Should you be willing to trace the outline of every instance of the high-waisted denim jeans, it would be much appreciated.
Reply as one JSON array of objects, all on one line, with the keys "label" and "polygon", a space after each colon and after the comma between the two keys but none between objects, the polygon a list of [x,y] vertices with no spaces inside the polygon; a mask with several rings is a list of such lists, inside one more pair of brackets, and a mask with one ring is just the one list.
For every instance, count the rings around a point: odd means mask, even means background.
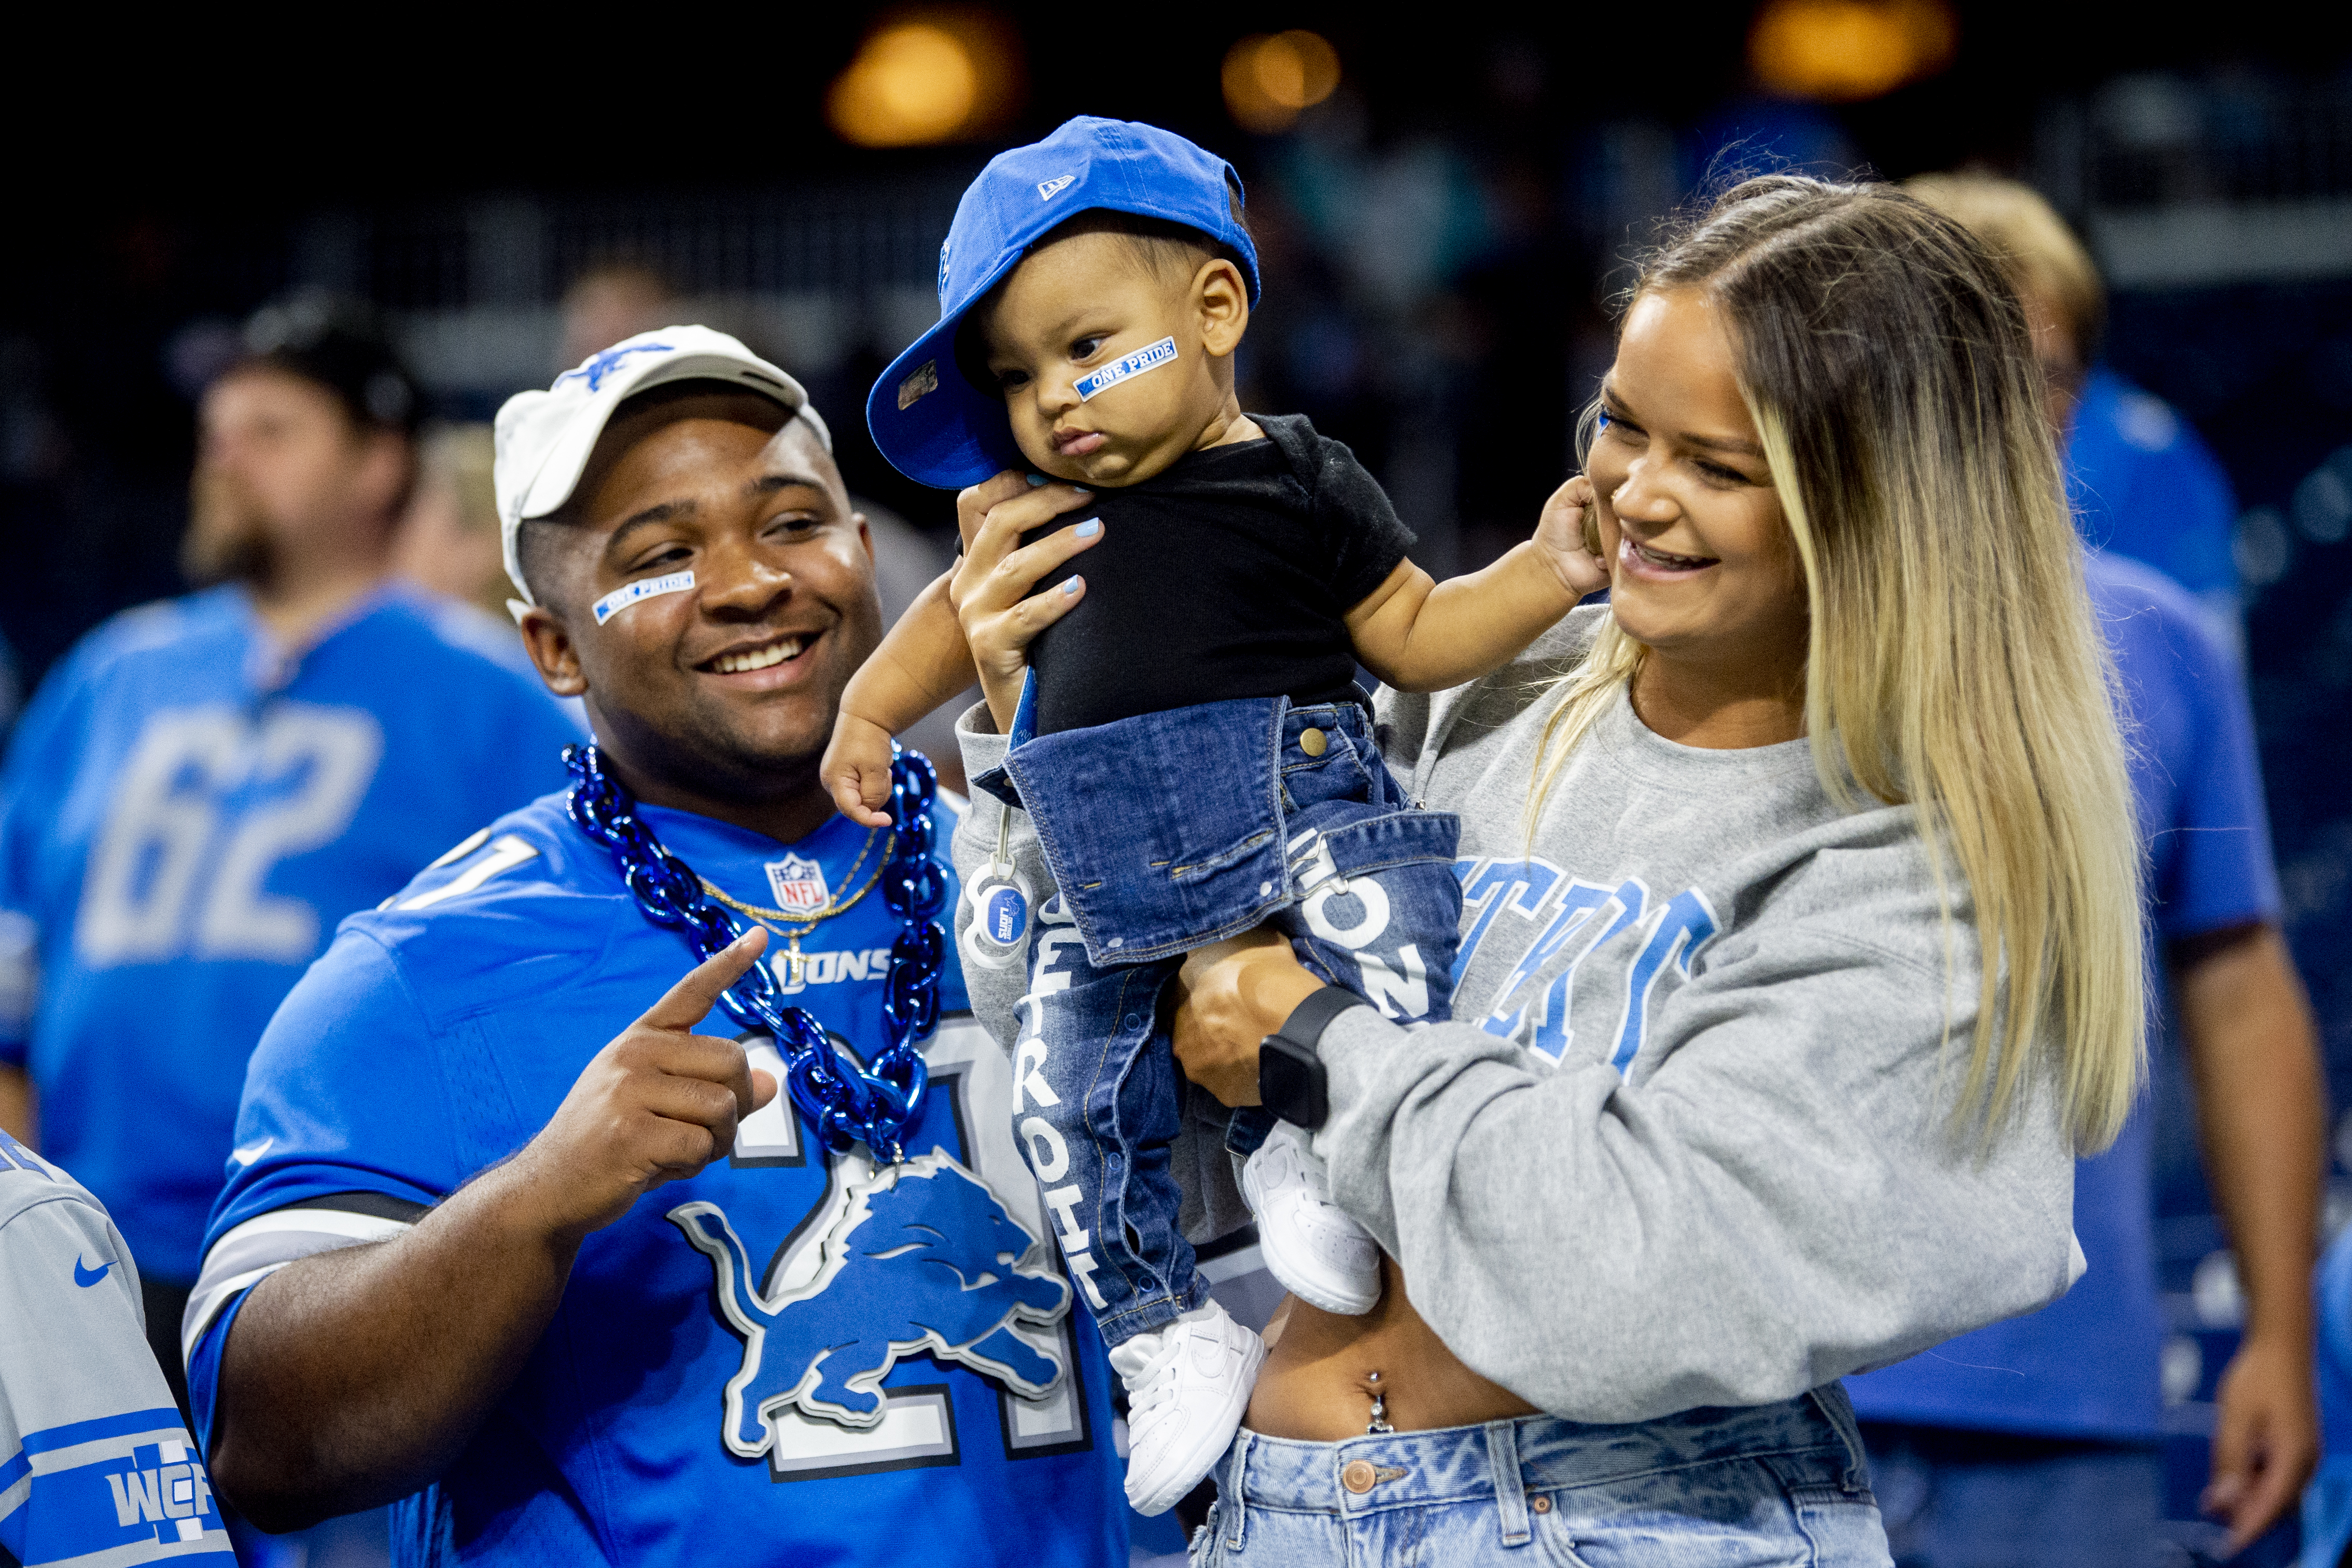
[{"label": "high-waisted denim jeans", "polygon": [[[1282,698],[1214,703],[1040,737],[1030,732],[1031,699],[1024,695],[1005,764],[974,780],[1028,810],[1057,889],[1039,911],[1016,1049],[1013,1125],[1052,1214],[1065,1257],[1110,1343],[1160,1328],[1206,1298],[1181,1229],[1169,1149],[1179,1130],[1180,1077],[1170,1047],[1160,994],[1190,950],[1265,923],[1288,935],[1301,961],[1326,980],[1355,991],[1400,1022],[1448,1017],[1461,900],[1454,868],[1459,819],[1412,808],[1377,752],[1365,710],[1354,702],[1294,709]],[[1274,1125],[1262,1110],[1236,1112],[1227,1141],[1246,1154]]]},{"label": "high-waisted denim jeans", "polygon": [[1544,1416],[1316,1444],[1240,1432],[1216,1472],[1219,1498],[1190,1548],[1193,1568],[1888,1568],[1890,1559],[1853,1415],[1842,1388],[1832,1384],[1780,1405],[1692,1411],[1633,1426],[1583,1425]]}]

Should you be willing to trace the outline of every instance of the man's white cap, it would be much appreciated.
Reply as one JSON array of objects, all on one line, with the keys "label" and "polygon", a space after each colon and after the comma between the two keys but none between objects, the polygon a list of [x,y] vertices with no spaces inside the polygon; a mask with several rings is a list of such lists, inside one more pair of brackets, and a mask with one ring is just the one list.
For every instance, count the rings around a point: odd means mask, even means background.
[{"label": "man's white cap", "polygon": [[666,383],[692,379],[726,381],[769,397],[810,424],[828,454],[833,449],[829,430],[797,380],[756,355],[732,336],[695,324],[642,332],[594,355],[557,377],[549,390],[518,393],[501,406],[495,426],[494,481],[505,566],[525,606],[534,603],[522,575],[517,550],[522,521],[549,515],[569,500],[613,411],[629,395]]}]

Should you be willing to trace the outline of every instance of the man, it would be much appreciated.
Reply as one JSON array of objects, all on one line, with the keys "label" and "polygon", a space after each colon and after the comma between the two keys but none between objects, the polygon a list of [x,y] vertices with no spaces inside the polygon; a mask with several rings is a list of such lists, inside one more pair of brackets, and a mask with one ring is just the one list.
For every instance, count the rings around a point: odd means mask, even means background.
[{"label": "man", "polygon": [[[2306,1001],[2279,930],[2279,900],[2242,679],[2200,605],[2168,579],[2119,555],[2091,554],[2090,586],[2122,676],[2156,941],[2197,1100],[2211,1183],[2237,1255],[2248,1304],[2245,1337],[2219,1385],[2211,1481],[2203,1500],[2241,1546],[2263,1533],[2294,1500],[2315,1458],[2309,1287],[2324,1140],[2324,1092]],[[2060,1303],[1847,1384],[1872,1444],[1874,1476],[1898,1563],[1921,1565],[2152,1561],[2162,1505],[2160,1356],[2165,1332],[2154,1290],[2150,1203],[2150,1117],[2143,1108],[2111,1151],[2077,1167],[2074,1222],[2090,1269]],[[2036,234],[2063,231],[2000,223],[2030,192],[1993,181],[1920,181],[1917,194],[1983,232],[2010,262],[2057,387],[2076,346],[2051,325],[2064,321],[2022,260]]]},{"label": "man", "polygon": [[176,1395],[185,1398],[175,1331],[226,1162],[244,1066],[271,1014],[346,913],[375,904],[469,829],[560,779],[554,751],[574,730],[534,679],[472,648],[436,605],[387,581],[389,546],[413,478],[418,392],[372,323],[351,309],[315,300],[262,311],[249,327],[244,357],[205,392],[185,563],[207,592],[126,612],[92,633],[50,676],[14,738],[0,787],[0,906],[16,970],[0,990],[31,999],[0,1026],[0,1123],[59,1161],[102,1199],[140,1259],[149,1331]]},{"label": "man", "polygon": [[616,343],[679,318],[677,292],[663,274],[646,263],[622,258],[609,258],[591,263],[574,277],[561,300],[562,360],[555,369],[580,363]]},{"label": "man", "polygon": [[2163,401],[2130,381],[2097,357],[2106,323],[2105,287],[2086,249],[2041,195],[2023,184],[1980,174],[1917,176],[1905,187],[1969,226],[2008,255],[2051,389],[2053,422],[2065,435],[2068,488],[2079,529],[2090,547],[2148,565],[2190,593],[2224,647],[2242,658],[2243,636],[2233,544],[2237,501],[2225,470],[2191,426]]},{"label": "man", "polygon": [[521,647],[504,606],[512,591],[504,573],[492,480],[493,437],[488,424],[446,425],[431,433],[421,447],[417,479],[394,548],[395,571],[402,577],[457,603],[472,605],[482,613],[485,632],[496,631],[501,647],[510,647],[519,660]]},{"label": "man", "polygon": [[[926,1094],[896,1164],[831,1146],[774,1083],[787,1076],[775,1042],[709,1010],[758,949],[741,941],[679,981],[696,950],[660,924],[558,794],[499,820],[378,911],[352,920],[272,1022],[249,1076],[238,1139],[257,1152],[224,1196],[186,1326],[199,1426],[225,1498],[270,1529],[391,1500],[403,1563],[1106,1563],[1128,1553],[1106,1367],[1047,1245],[1049,1218],[1005,1124],[1012,1065],[969,1016],[959,970],[940,974]],[[584,698],[599,739],[593,773],[616,783],[719,919],[769,931],[774,983],[832,1035],[835,1075],[881,1055],[898,942],[921,942],[887,904],[902,860],[937,855],[950,824],[940,811],[929,843],[837,818],[816,774],[843,686],[880,638],[869,539],[830,458],[830,437],[796,383],[723,335],[689,326],[630,339],[502,413],[498,484],[530,653],[552,690]]]},{"label": "man", "polygon": [[[588,265],[572,282],[562,300],[563,366],[580,363],[625,340],[677,320],[686,303],[665,275],[641,261],[612,258]],[[876,577],[886,626],[891,624],[949,564],[954,552],[892,510],[853,494],[850,504],[866,516],[873,541]],[[899,737],[905,744],[922,750],[934,764],[942,784],[961,793],[966,787],[961,754],[953,735],[953,713],[979,697],[974,686],[966,700],[927,716]],[[761,344],[760,336],[746,332],[752,344]]]},{"label": "man", "polygon": [[232,1568],[236,1561],[200,1458],[143,1337],[142,1296],[134,1261],[101,1205],[66,1173],[0,1131],[0,1562],[24,1565],[100,1562],[128,1564],[188,1557]]}]

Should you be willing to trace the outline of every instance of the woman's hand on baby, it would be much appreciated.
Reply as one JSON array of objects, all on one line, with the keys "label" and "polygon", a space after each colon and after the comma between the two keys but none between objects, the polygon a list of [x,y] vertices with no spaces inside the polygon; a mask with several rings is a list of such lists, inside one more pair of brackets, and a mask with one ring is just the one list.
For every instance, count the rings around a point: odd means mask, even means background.
[{"label": "woman's hand on baby", "polygon": [[1243,935],[1193,951],[1186,958],[1175,984],[1176,1004],[1171,1024],[1173,1051],[1186,1076],[1229,1106],[1259,1104],[1258,1067],[1261,1040],[1280,1028],[1298,1004],[1323,984],[1297,962],[1286,939],[1260,927]]},{"label": "woman's hand on baby", "polygon": [[1057,482],[1034,483],[1016,470],[1007,470],[958,495],[958,519],[966,551],[948,587],[980,675],[982,690],[1000,732],[1008,732],[1020,695],[1028,644],[1041,631],[1063,616],[1085,596],[1084,578],[1071,574],[1054,591],[1037,595],[1036,586],[1102,536],[1100,521],[1087,520],[1024,546],[1020,536],[1094,501],[1092,491]]},{"label": "woman's hand on baby", "polygon": [[1580,474],[1565,481],[1544,504],[1534,538],[1540,554],[1559,577],[1564,590],[1579,599],[1609,586],[1610,579],[1607,564],[1590,545],[1598,539],[1597,530],[1590,528],[1596,497],[1591,480]]},{"label": "woman's hand on baby", "polygon": [[838,715],[835,729],[820,764],[820,780],[841,814],[862,826],[880,827],[892,826],[892,818],[881,808],[891,796],[892,736],[883,726],[845,711]]}]

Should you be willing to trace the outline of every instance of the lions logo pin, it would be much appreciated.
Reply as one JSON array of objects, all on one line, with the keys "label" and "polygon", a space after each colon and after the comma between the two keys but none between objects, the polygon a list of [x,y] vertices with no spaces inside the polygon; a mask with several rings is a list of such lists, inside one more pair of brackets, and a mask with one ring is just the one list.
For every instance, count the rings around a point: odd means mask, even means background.
[{"label": "lions logo pin", "polygon": [[987,969],[1003,969],[1018,961],[1029,929],[1034,897],[1029,884],[1008,861],[998,860],[979,870],[965,886],[962,898],[971,912],[961,943],[966,959]]}]

